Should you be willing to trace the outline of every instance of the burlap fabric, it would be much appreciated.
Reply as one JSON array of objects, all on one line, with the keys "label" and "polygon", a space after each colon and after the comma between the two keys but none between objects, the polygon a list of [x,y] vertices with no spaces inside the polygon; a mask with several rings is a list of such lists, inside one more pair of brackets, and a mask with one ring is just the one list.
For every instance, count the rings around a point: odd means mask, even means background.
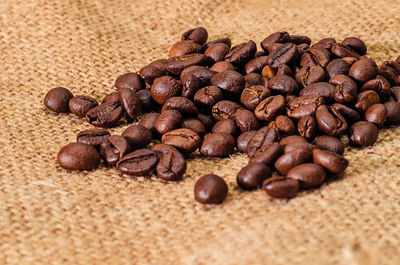
[{"label": "burlap fabric", "polygon": [[[42,101],[47,90],[56,86],[65,86],[75,94],[89,94],[99,100],[114,89],[112,84],[117,76],[128,71],[135,71],[152,60],[167,56],[169,46],[178,39],[184,30],[200,25],[209,29],[210,39],[229,36],[235,44],[250,38],[258,42],[274,31],[286,30],[291,33],[309,35],[313,40],[334,35],[339,41],[347,36],[358,36],[367,42],[370,56],[379,62],[400,55],[400,2],[392,0],[382,1],[302,1],[298,0],[274,1],[251,0],[233,1],[216,0],[188,1],[173,0],[141,1],[73,0],[69,1],[27,0],[13,0],[0,3],[0,232],[0,264],[360,264],[400,264],[400,186],[399,175],[400,129],[394,128],[382,132],[376,145],[362,150],[348,149],[345,156],[351,161],[344,179],[326,184],[319,190],[301,193],[291,201],[271,200],[262,191],[244,192],[236,188],[235,177],[239,169],[246,164],[247,158],[240,154],[224,159],[191,158],[184,180],[178,183],[163,183],[157,179],[134,178],[123,175],[117,170],[103,167],[93,172],[72,172],[62,169],[56,164],[55,157],[61,146],[73,141],[80,130],[90,128],[83,120],[72,115],[56,115],[45,109]],[[229,185],[229,195],[221,206],[203,206],[193,200],[193,184],[200,175],[211,172],[223,176]],[[113,134],[122,132],[125,127],[112,129]]]}]

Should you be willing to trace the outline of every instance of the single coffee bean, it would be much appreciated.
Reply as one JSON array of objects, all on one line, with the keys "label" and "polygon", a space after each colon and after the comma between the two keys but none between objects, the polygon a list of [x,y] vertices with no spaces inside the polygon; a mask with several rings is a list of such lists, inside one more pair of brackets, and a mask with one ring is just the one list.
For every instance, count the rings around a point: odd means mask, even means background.
[{"label": "single coffee bean", "polygon": [[306,139],[304,137],[296,135],[290,135],[292,136],[287,136],[281,139],[279,143],[284,147],[289,144],[300,142],[304,143],[308,143]]},{"label": "single coffee bean", "polygon": [[372,79],[363,84],[361,88],[360,87],[359,92],[361,92],[369,90],[373,90],[378,93],[378,94],[383,101],[387,101],[389,99],[391,92],[391,86],[390,82],[386,79],[384,77]]},{"label": "single coffee bean", "polygon": [[154,124],[155,128],[160,135],[162,135],[168,132],[178,128],[181,124],[182,120],[182,116],[178,110],[170,109],[168,110],[164,110],[159,116]]},{"label": "single coffee bean", "polygon": [[328,135],[335,136],[337,136],[343,133],[347,130],[347,125],[346,121],[340,113],[335,109],[331,107],[329,107],[325,105],[322,105],[317,108],[316,115],[316,120],[318,124],[319,129]]},{"label": "single coffee bean", "polygon": [[288,153],[294,151],[294,150],[303,149],[307,151],[312,152],[315,148],[316,147],[312,144],[306,142],[302,142],[298,141],[299,142],[293,142],[285,145],[284,149],[284,153]]},{"label": "single coffee bean", "polygon": [[182,128],[180,129],[172,130],[172,131],[165,133],[162,137],[161,141],[163,144],[167,144],[175,147],[179,150],[184,154],[189,154],[193,152],[200,147],[201,143],[201,139],[199,135],[199,134],[192,130],[186,128]]},{"label": "single coffee bean", "polygon": [[199,113],[197,117],[197,119],[198,119],[204,124],[207,131],[210,131],[214,123],[214,122],[211,116],[209,115],[204,114],[200,113]]},{"label": "single coffee bean", "polygon": [[139,75],[147,84],[152,85],[155,79],[164,75],[167,73],[166,70],[163,70],[155,66],[150,65],[146,65],[148,66],[145,66],[139,70]]},{"label": "single coffee bean", "polygon": [[184,56],[184,55],[196,53],[201,51],[201,45],[198,44],[194,42],[186,40],[182,40],[175,43],[171,48],[169,52],[169,58],[171,58],[179,56]]},{"label": "single coffee bean", "polygon": [[300,119],[307,116],[314,116],[316,111],[318,107],[324,104],[325,102],[324,98],[318,95],[306,95],[294,99],[291,101],[287,103],[287,115],[292,118],[299,119]]},{"label": "single coffee bean", "polygon": [[254,41],[250,40],[250,41],[240,44],[239,45],[232,48],[230,52],[226,55],[225,60],[226,61],[236,66],[240,66],[244,65],[249,61],[254,58],[254,56],[256,52],[256,45]]},{"label": "single coffee bean", "polygon": [[248,131],[244,132],[237,137],[237,148],[240,152],[245,153],[249,142],[252,137],[254,136],[257,131],[253,130],[255,131]]},{"label": "single coffee bean", "polygon": [[86,144],[91,145],[95,147],[97,147],[111,135],[108,131],[109,130],[101,129],[88,129],[90,130],[85,130],[80,132],[77,136],[77,142]]},{"label": "single coffee bean", "polygon": [[176,181],[182,179],[184,173],[185,173],[187,165],[186,161],[183,155],[175,148],[169,145],[161,144],[157,144],[152,147],[152,151],[153,150],[160,153],[159,161],[156,168],[157,175],[160,179],[168,181]]},{"label": "single coffee bean", "polygon": [[98,104],[96,100],[90,97],[86,96],[79,95],[69,100],[69,108],[72,113],[80,117],[84,117],[89,110],[97,106]]},{"label": "single coffee bean", "polygon": [[400,73],[400,63],[398,63],[394,61],[385,61],[379,66],[378,73],[381,77],[382,76],[388,80],[391,84],[396,85],[400,85],[400,81],[399,77]]},{"label": "single coffee bean", "polygon": [[101,143],[99,148],[100,154],[104,161],[109,165],[115,165],[119,160],[121,158],[125,155],[129,153],[131,150],[130,146],[126,138],[121,136],[114,135],[109,137]]},{"label": "single coffee bean", "polygon": [[294,167],[300,164],[310,161],[312,154],[309,150],[305,149],[296,149],[296,150],[286,153],[279,158],[278,158],[274,164],[275,167],[279,173],[283,175],[287,175],[289,171],[290,170]]},{"label": "single coffee bean", "polygon": [[228,38],[220,38],[222,39],[213,40],[215,41],[210,41],[206,43],[202,46],[202,52],[205,52],[208,48],[217,43],[222,43],[226,44],[230,49],[231,45],[231,40]]},{"label": "single coffee bean", "polygon": [[356,62],[352,65],[349,72],[349,76],[362,83],[364,83],[370,80],[375,78],[378,73],[378,67],[375,62],[367,58],[363,58]]},{"label": "single coffee bean", "polygon": [[126,112],[131,119],[135,119],[142,114],[142,105],[140,100],[136,93],[132,90],[128,88],[123,87],[118,89],[119,96],[119,100]]},{"label": "single coffee bean", "polygon": [[283,177],[273,177],[265,180],[262,185],[263,190],[270,196],[274,198],[284,198],[289,199],[295,197],[299,188],[299,183],[298,181],[294,179],[290,179]]},{"label": "single coffee bean", "polygon": [[324,181],[326,176],[325,170],[319,165],[310,163],[306,163],[297,166],[293,168],[288,172],[287,177],[289,179],[294,179],[298,181],[300,185],[301,188],[306,189],[319,187]]},{"label": "single coffee bean", "polygon": [[267,52],[272,52],[270,51],[270,47],[272,44],[279,43],[286,43],[289,36],[290,35],[286,32],[277,32],[275,33],[274,33],[265,38],[260,44],[263,49]]},{"label": "single coffee bean", "polygon": [[202,135],[206,133],[207,131],[205,125],[199,120],[195,118],[186,118],[182,120],[181,127],[184,128],[190,129],[196,132],[200,135]]},{"label": "single coffee bean", "polygon": [[339,103],[350,103],[354,101],[357,95],[357,86],[355,82],[352,79],[345,75],[336,75],[328,81],[330,82],[328,83],[335,85],[334,96],[335,101]]},{"label": "single coffee bean", "polygon": [[255,112],[256,117],[261,120],[272,121],[275,117],[284,112],[285,108],[285,98],[281,95],[277,95],[275,96],[271,96],[267,98],[260,102],[260,104],[256,107],[254,112]]},{"label": "single coffee bean", "polygon": [[274,164],[279,157],[283,154],[283,147],[278,143],[273,143],[263,148],[254,154],[254,156],[250,159],[249,163],[263,163],[269,165],[274,165]]},{"label": "single coffee bean", "polygon": [[314,83],[321,82],[325,81],[326,76],[324,68],[318,65],[314,65],[310,66],[307,66],[300,69],[297,73],[295,77],[297,82],[303,86],[304,87]]},{"label": "single coffee bean", "polygon": [[240,102],[245,106],[251,110],[254,110],[261,101],[268,97],[272,94],[271,90],[264,86],[260,85],[254,85],[247,87],[242,91],[240,99]]},{"label": "single coffee bean", "polygon": [[295,71],[292,70],[291,67],[285,64],[281,64],[277,69],[276,71],[276,75],[286,75],[292,77],[297,73],[299,69],[296,68],[296,66],[294,67]]},{"label": "single coffee bean", "polygon": [[175,96],[180,96],[182,87],[180,81],[172,77],[168,76],[163,76],[154,80],[154,82],[151,88],[151,94],[154,101],[161,105],[163,105],[168,98]]},{"label": "single coffee bean", "polygon": [[364,116],[365,120],[374,124],[379,128],[382,128],[385,123],[386,123],[387,115],[387,110],[384,104],[374,104],[367,109]]},{"label": "single coffee bean", "polygon": [[301,67],[305,67],[313,65],[318,65],[325,68],[331,60],[331,54],[327,49],[321,48],[310,48],[304,52],[301,56],[300,61],[300,65]]},{"label": "single coffee bean", "polygon": [[85,117],[86,117],[87,122],[97,127],[113,127],[117,125],[119,121],[123,114],[123,108],[120,104],[119,102],[107,102],[109,103],[104,103],[94,108],[93,108],[87,112]]},{"label": "single coffee bean", "polygon": [[261,150],[265,147],[273,143],[278,141],[279,137],[279,135],[276,129],[266,126],[257,131],[253,136],[248,143],[247,147],[246,152],[249,157],[253,157],[255,153],[259,152]]},{"label": "single coffee bean", "polygon": [[313,151],[313,162],[321,166],[331,173],[338,174],[343,173],[347,167],[349,163],[349,161],[342,156],[334,152],[329,151],[325,150],[315,149]]},{"label": "single coffee bean", "polygon": [[174,109],[179,111],[183,114],[187,116],[197,116],[199,112],[198,111],[197,107],[195,105],[191,100],[184,97],[172,97],[168,99],[167,99],[163,106],[162,111]]},{"label": "single coffee bean", "polygon": [[262,163],[249,163],[249,164],[241,169],[237,175],[237,183],[239,187],[245,190],[252,190],[261,187],[262,184],[264,180],[270,177],[271,177],[271,171],[268,166]]},{"label": "single coffee bean", "polygon": [[113,102],[114,103],[119,103],[119,94],[118,92],[114,92],[112,93],[111,93],[105,96],[102,101],[101,104],[109,103]]},{"label": "single coffee bean", "polygon": [[72,93],[67,89],[62,87],[58,87],[51,89],[46,95],[44,99],[44,105],[51,110],[57,113],[66,113],[70,112],[69,106],[68,104],[70,100],[74,97]]},{"label": "single coffee bean", "polygon": [[212,117],[217,121],[224,119],[232,119],[234,118],[234,114],[237,110],[241,108],[242,107],[238,104],[232,101],[226,100],[222,100],[215,104],[212,108]]},{"label": "single coffee bean", "polygon": [[168,62],[166,67],[168,72],[174,75],[180,75],[183,70],[191,66],[202,66],[207,65],[210,63],[209,58],[204,55],[199,53],[195,53],[193,54],[189,54],[180,56],[172,57],[169,62]]},{"label": "single coffee bean", "polygon": [[212,128],[212,132],[219,133],[225,133],[230,135],[235,136],[239,133],[239,129],[233,119],[224,119],[215,123],[213,127]]},{"label": "single coffee bean", "polygon": [[142,112],[150,112],[153,108],[154,103],[152,99],[151,93],[149,89],[145,89],[138,91],[136,94],[139,99],[141,103],[142,108]]},{"label": "single coffee bean", "polygon": [[354,124],[350,127],[348,132],[349,136],[350,143],[351,143],[358,146],[371,146],[377,141],[378,135],[378,128],[372,123],[364,121],[359,121]]},{"label": "single coffee bean", "polygon": [[[267,65],[269,56],[259,56],[261,57],[257,57],[249,61],[243,68],[244,74],[255,73],[261,73],[264,67]],[[271,70],[272,68],[268,66]]]},{"label": "single coffee bean", "polygon": [[276,76],[276,70],[271,67],[272,66],[267,65],[263,67],[261,74],[262,76],[267,78],[270,79]]},{"label": "single coffee bean", "polygon": [[150,149],[145,148],[143,149],[139,149],[128,154],[124,156],[118,161],[117,166],[119,170],[123,173],[130,175],[141,176],[147,176],[153,173],[159,160],[158,156],[156,152]]},{"label": "single coffee bean", "polygon": [[318,131],[318,126],[317,122],[313,116],[303,116],[299,121],[297,127],[297,129],[300,135],[308,139],[314,138],[316,135]]},{"label": "single coffee bean", "polygon": [[341,140],[335,137],[326,135],[322,135],[318,137],[317,137],[314,143],[319,149],[331,151],[341,155],[344,153],[345,147],[345,146]]},{"label": "single coffee bean", "polygon": [[299,88],[297,82],[291,77],[287,75],[278,75],[269,80],[268,85],[268,86],[271,90],[276,91],[280,93],[296,94]]},{"label": "single coffee bean", "polygon": [[345,119],[348,125],[353,124],[353,123],[358,121],[361,119],[359,113],[353,109],[349,107],[342,104],[336,103],[332,105],[332,108],[339,112]]},{"label": "single coffee bean", "polygon": [[158,59],[154,61],[149,64],[148,65],[148,66],[152,66],[157,68],[164,72],[166,75],[166,67],[167,63],[171,60],[167,59]]},{"label": "single coffee bean", "polygon": [[215,63],[216,62],[223,61],[225,57],[228,53],[230,49],[230,47],[224,43],[216,43],[208,48],[204,53],[204,55],[208,57],[211,61]]},{"label": "single coffee bean", "polygon": [[281,135],[290,135],[295,133],[296,131],[296,127],[292,120],[288,117],[284,115],[280,115],[276,117],[275,121],[270,122],[270,123],[268,126],[276,128],[280,134]]},{"label": "single coffee bean", "polygon": [[115,82],[115,87],[118,89],[127,88],[125,89],[130,89],[134,92],[141,90],[146,88],[144,80],[137,74],[135,73],[127,73],[118,77]]},{"label": "single coffee bean", "polygon": [[182,91],[181,96],[184,97],[189,98],[193,98],[193,97],[197,90],[199,90],[200,86],[200,81],[197,77],[192,74],[187,74],[183,76],[181,73],[182,78],[181,76]]},{"label": "single coffee bean", "polygon": [[219,88],[215,86],[206,86],[208,87],[204,87],[197,91],[194,95],[194,101],[197,106],[202,110],[209,110],[218,102],[222,100],[223,96],[222,90]]},{"label": "single coffee bean", "polygon": [[321,96],[325,98],[325,100],[331,100],[331,102],[334,98],[335,90],[335,86],[326,82],[317,82],[319,83],[314,83],[306,87],[300,91],[300,96],[315,95]]},{"label": "single coffee bean", "polygon": [[334,43],[336,43],[336,40],[332,38],[326,38],[322,39],[316,43],[311,46],[314,48],[321,48],[329,50],[331,49]]},{"label": "single coffee bean", "polygon": [[233,95],[236,96],[240,95],[240,94],[244,88],[245,84],[245,80],[244,78],[240,73],[233,71],[228,70],[228,71],[223,72],[215,74],[211,79],[210,84],[213,86],[217,86],[229,95]]},{"label": "single coffee bean", "polygon": [[236,124],[239,128],[241,132],[243,132],[253,130],[257,130],[259,127],[259,123],[256,117],[253,112],[250,111],[245,109],[238,109],[234,114],[234,120]]},{"label": "single coffee bean", "polygon": [[345,60],[341,59],[334,59],[327,65],[326,70],[328,74],[328,78],[330,79],[337,75],[348,75],[350,68],[350,66]]},{"label": "single coffee bean", "polygon": [[300,55],[310,48],[310,45],[305,43],[297,45],[297,48]]},{"label": "single coffee bean", "polygon": [[230,63],[225,61],[221,61],[216,63],[209,69],[213,72],[220,73],[227,71],[236,71],[235,66],[234,66]]},{"label": "single coffee bean", "polygon": [[297,45],[304,44],[310,45],[311,43],[311,39],[309,37],[300,35],[289,35],[286,40],[288,43],[292,43]]},{"label": "single coffee bean", "polygon": [[194,75],[199,81],[200,88],[201,87],[208,86],[212,77],[216,74],[210,70],[206,66],[194,65],[184,69],[181,73],[180,77],[183,84],[183,80],[185,80],[187,75]]},{"label": "single coffee bean", "polygon": [[206,43],[208,37],[208,33],[206,29],[202,27],[198,27],[189,30],[182,34],[181,40],[188,40],[199,44],[202,45],[205,43]]},{"label": "single coffee bean", "polygon": [[150,129],[140,125],[132,125],[126,129],[121,135],[127,139],[130,146],[132,150],[142,148],[146,146],[151,142],[152,136]]},{"label": "single coffee bean", "polygon": [[387,122],[390,124],[395,124],[400,122],[400,104],[396,102],[392,101],[393,102],[388,102],[384,103],[385,106],[387,110]]},{"label": "single coffee bean", "polygon": [[57,161],[60,165],[62,167],[66,169],[79,170],[91,170],[96,168],[99,166],[101,158],[97,150],[92,146],[87,144],[81,143],[69,143],[69,144],[61,148],[57,155]]},{"label": "single coffee bean", "polygon": [[365,55],[367,52],[367,48],[365,44],[361,39],[354,37],[346,37],[342,42],[342,44],[347,46],[349,47],[360,55]]},{"label": "single coffee bean", "polygon": [[224,157],[229,155],[233,153],[235,145],[235,139],[231,135],[223,133],[212,133],[205,135],[203,142],[200,149],[200,153],[205,156],[210,157]]},{"label": "single coffee bean", "polygon": [[195,184],[194,189],[194,198],[199,202],[205,204],[219,204],[223,202],[227,195],[228,187],[225,181],[221,178],[213,174],[207,174],[198,179]]},{"label": "single coffee bean", "polygon": [[155,123],[158,118],[160,114],[158,113],[152,112],[154,113],[148,113],[144,115],[143,116],[139,122],[138,125],[142,126],[150,130],[154,136],[158,133],[155,127]]},{"label": "single coffee bean", "polygon": [[380,98],[378,94],[375,91],[371,90],[367,90],[362,92],[357,95],[356,103],[354,106],[356,110],[360,113],[364,113],[368,108],[374,104],[380,103]]},{"label": "single coffee bean", "polygon": [[263,78],[260,74],[256,73],[248,73],[250,74],[246,74],[244,77],[246,85],[244,86],[253,85],[262,85],[264,81],[263,82]]},{"label": "single coffee bean", "polygon": [[331,52],[338,57],[342,58],[345,57],[354,57],[358,59],[360,58],[360,55],[356,52],[350,48],[350,47],[340,43],[335,43],[332,45]]},{"label": "single coffee bean", "polygon": [[278,48],[268,56],[268,65],[269,65],[273,68],[277,68],[282,64],[292,64],[297,58],[299,54],[296,45],[291,43],[288,43],[284,44]]}]

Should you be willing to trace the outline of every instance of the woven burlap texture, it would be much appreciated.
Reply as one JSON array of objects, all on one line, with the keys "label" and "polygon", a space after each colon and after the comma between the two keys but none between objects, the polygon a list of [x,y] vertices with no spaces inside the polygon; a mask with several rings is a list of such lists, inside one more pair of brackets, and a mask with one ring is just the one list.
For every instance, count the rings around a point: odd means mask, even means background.
[{"label": "woven burlap texture", "polygon": [[[124,175],[114,168],[102,167],[92,172],[71,172],[58,167],[55,158],[58,150],[64,145],[75,140],[78,131],[92,127],[77,116],[65,114],[57,115],[44,108],[42,101],[48,89],[57,86],[67,87],[75,94],[91,95],[99,100],[108,93],[114,91],[113,84],[117,76],[128,71],[136,71],[154,59],[166,57],[171,44],[178,40],[183,31],[199,25],[208,28],[211,39],[228,36],[236,44],[249,38],[259,42],[272,32],[286,30],[293,34],[305,34],[314,40],[333,36],[340,40],[347,36],[361,37],[368,45],[370,57],[380,62],[400,56],[400,1],[381,1],[305,1],[297,0],[275,1],[251,0],[230,1],[218,0],[190,1],[171,0],[141,1],[73,0],[69,1],[25,0],[7,0],[0,3],[0,259],[0,264],[358,264],[400,264],[400,181],[398,173],[400,153],[400,129],[393,128],[382,131],[376,144],[372,148],[346,150],[350,164],[343,179],[325,184],[319,190],[303,192],[290,201],[270,199],[262,191],[246,192],[238,189],[235,180],[237,172],[248,162],[246,156],[237,154],[225,159],[194,158],[189,161],[184,180],[178,183],[164,183],[155,178],[135,178]],[[205,206],[193,201],[193,186],[199,176],[211,172],[222,176],[229,185],[229,196],[221,206]],[[120,134],[127,126],[110,130]]]}]

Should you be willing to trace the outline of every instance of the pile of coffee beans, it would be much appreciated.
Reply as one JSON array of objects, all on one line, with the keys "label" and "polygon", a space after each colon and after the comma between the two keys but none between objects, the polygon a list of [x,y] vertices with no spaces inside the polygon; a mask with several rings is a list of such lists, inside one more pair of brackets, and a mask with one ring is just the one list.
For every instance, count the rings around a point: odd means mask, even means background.
[{"label": "pile of coffee beans", "polygon": [[[206,29],[199,27],[185,32],[179,41],[172,45],[168,59],[159,59],[141,68],[138,73],[127,73],[118,77],[115,82],[116,91],[104,97],[100,105],[93,97],[85,95],[74,96],[69,90],[59,87],[49,90],[43,103],[54,112],[72,112],[97,128],[79,132],[77,142],[66,145],[58,152],[57,161],[64,168],[78,170],[91,170],[97,168],[103,159],[105,164],[116,167],[125,174],[139,176],[155,175],[162,180],[175,181],[182,179],[186,169],[186,158],[197,149],[204,157],[225,157],[237,151],[248,154],[249,162],[237,175],[237,185],[246,191],[262,188],[271,196],[277,198],[293,198],[299,190],[317,188],[328,179],[342,175],[349,163],[343,156],[345,144],[342,140],[346,135],[351,146],[371,146],[377,141],[379,128],[400,123],[400,57],[395,61],[385,61],[379,66],[366,56],[367,48],[363,41],[355,37],[349,37],[339,42],[332,38],[325,38],[311,45],[311,40],[307,36],[291,35],[286,32],[276,32],[265,38],[260,44],[262,49],[258,51],[256,43],[250,40],[232,47],[229,37],[207,42],[208,36]],[[194,198],[201,203],[221,203],[227,195],[228,187],[223,179],[213,174],[200,177],[194,187]],[[137,125],[131,125],[120,135],[111,135],[105,128],[138,121]]]}]

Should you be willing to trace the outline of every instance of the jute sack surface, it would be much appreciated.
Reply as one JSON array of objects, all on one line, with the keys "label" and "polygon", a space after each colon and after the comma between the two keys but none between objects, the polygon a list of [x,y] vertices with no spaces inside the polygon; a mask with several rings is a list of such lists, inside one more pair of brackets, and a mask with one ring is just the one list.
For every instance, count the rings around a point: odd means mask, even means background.
[{"label": "jute sack surface", "polygon": [[[400,264],[400,180],[399,176],[400,128],[393,128],[382,131],[376,144],[370,148],[345,150],[350,164],[343,179],[324,184],[321,189],[299,193],[298,197],[289,201],[269,199],[262,191],[244,192],[236,187],[235,177],[240,168],[246,164],[247,156],[236,154],[226,159],[208,159],[196,157],[190,160],[184,180],[178,183],[163,183],[155,178],[135,178],[123,175],[117,169],[102,167],[92,172],[72,172],[59,168],[55,159],[58,150],[64,145],[75,140],[77,132],[92,126],[72,115],[57,115],[45,109],[42,103],[45,93],[52,87],[65,86],[75,94],[93,95],[98,100],[115,89],[112,84],[117,76],[128,71],[136,71],[154,59],[166,57],[170,45],[179,39],[182,31],[201,25],[209,29],[210,40],[227,36],[236,44],[251,38],[258,43],[272,32],[284,30],[310,36],[314,41],[324,37],[335,37],[339,41],[348,36],[361,37],[368,45],[370,57],[380,62],[400,56],[400,1],[303,1],[297,0],[275,1],[250,0],[236,1],[209,0],[199,1],[160,0],[154,1],[128,1],[74,0],[68,1],[14,0],[0,2],[0,264],[363,264]],[[193,186],[198,177],[211,172],[222,176],[229,184],[229,194],[225,202],[218,206],[204,206],[193,200]],[[120,134],[128,125],[110,130]]]}]

